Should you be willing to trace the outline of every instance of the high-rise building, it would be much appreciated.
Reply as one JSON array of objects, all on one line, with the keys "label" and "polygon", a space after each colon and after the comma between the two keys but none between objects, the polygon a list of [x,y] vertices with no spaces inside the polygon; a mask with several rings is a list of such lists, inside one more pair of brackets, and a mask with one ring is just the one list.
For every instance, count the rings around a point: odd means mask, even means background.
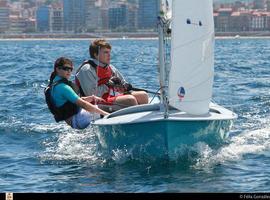
[{"label": "high-rise building", "polygon": [[9,32],[14,33],[24,33],[26,30],[26,19],[15,15],[11,16],[10,15],[10,19]]},{"label": "high-rise building", "polygon": [[270,0],[267,0],[266,3],[266,9],[269,13],[270,9]]},{"label": "high-rise building", "polygon": [[254,9],[259,9],[263,10],[266,9],[266,0],[254,0]]},{"label": "high-rise building", "polygon": [[96,5],[96,0],[86,0],[85,5],[86,3],[86,17],[85,21],[86,25],[86,29],[88,32],[92,32],[101,28],[102,24],[101,14],[100,7],[101,6]]},{"label": "high-rise building", "polygon": [[50,31],[53,32],[62,32],[64,29],[64,22],[63,11],[63,7],[60,5],[56,5],[58,4],[54,5],[53,5],[51,10],[50,11]]},{"label": "high-rise building", "polygon": [[110,8],[109,9],[109,28],[112,29],[122,29],[127,28],[127,21],[128,15],[127,17],[128,9],[126,4],[123,4],[116,7]]},{"label": "high-rise building", "polygon": [[37,27],[37,31],[41,32],[45,32],[49,31],[49,26],[50,20],[49,22],[50,14],[50,7],[45,5],[43,5],[37,8],[36,17]]},{"label": "high-rise building", "polygon": [[215,20],[215,28],[217,32],[226,32],[230,30],[230,22],[231,16],[233,11],[232,8],[220,8],[218,11],[218,16]]},{"label": "high-rise building", "polygon": [[86,31],[85,22],[86,10],[85,1],[87,0],[63,0],[63,4],[64,20],[64,29],[65,31],[78,32],[82,32]]},{"label": "high-rise building", "polygon": [[130,5],[129,3],[128,18],[128,27],[129,31],[136,31],[136,30],[138,27],[138,22],[137,18],[138,14],[137,16],[138,12],[138,7],[135,3],[133,4],[132,2]]},{"label": "high-rise building", "polygon": [[100,28],[104,31],[107,31],[109,28],[109,14],[108,16],[109,2],[111,0],[99,0],[98,2],[100,7],[100,11],[101,23],[101,27],[103,28]]},{"label": "high-rise building", "polygon": [[139,0],[138,17],[138,28],[141,29],[152,29],[152,30],[157,28],[157,19],[159,12],[159,1],[157,0]]},{"label": "high-rise building", "polygon": [[0,0],[0,33],[1,33],[5,32],[9,30],[9,16],[10,10],[8,6],[7,5],[7,1],[5,0]]}]

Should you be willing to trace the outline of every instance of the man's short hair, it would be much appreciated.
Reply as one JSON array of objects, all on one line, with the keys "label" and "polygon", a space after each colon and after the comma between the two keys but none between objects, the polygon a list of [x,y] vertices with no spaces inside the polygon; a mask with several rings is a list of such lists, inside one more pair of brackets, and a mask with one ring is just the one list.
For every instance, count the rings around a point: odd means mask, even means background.
[{"label": "man's short hair", "polygon": [[102,48],[105,48],[112,49],[111,45],[104,39],[97,39],[95,40],[90,44],[89,49],[89,54],[91,58],[95,58],[95,54],[97,55],[99,54],[99,50]]}]

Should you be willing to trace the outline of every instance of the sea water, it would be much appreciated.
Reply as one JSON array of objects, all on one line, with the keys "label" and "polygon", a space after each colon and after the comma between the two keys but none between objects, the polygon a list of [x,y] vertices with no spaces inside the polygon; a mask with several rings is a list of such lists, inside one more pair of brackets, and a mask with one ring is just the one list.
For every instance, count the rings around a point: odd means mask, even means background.
[{"label": "sea water", "polygon": [[[89,58],[88,54],[89,40],[68,40],[0,41],[0,172],[0,191],[25,192],[99,192],[192,192],[268,192],[270,187],[270,65],[270,39],[225,39],[216,41],[215,48],[215,79],[213,91],[213,100],[217,103],[236,112],[239,117],[234,123],[228,142],[217,149],[211,149],[206,143],[199,143],[189,148],[191,153],[176,162],[138,159],[133,159],[129,152],[115,150],[112,157],[106,157],[100,151],[95,132],[91,127],[85,130],[73,130],[64,123],[56,123],[46,107],[43,91],[48,81],[55,60],[62,55],[71,58],[77,68],[85,60]],[[155,91],[159,88],[157,69],[158,42],[156,39],[142,40],[111,40],[112,46],[112,62],[133,86],[144,88]]]}]

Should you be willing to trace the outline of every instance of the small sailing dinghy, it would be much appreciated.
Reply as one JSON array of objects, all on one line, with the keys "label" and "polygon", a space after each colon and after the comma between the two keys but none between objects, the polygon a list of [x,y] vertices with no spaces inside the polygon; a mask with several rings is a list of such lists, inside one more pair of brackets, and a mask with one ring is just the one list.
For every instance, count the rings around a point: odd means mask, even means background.
[{"label": "small sailing dinghy", "polygon": [[[191,0],[187,1],[181,0],[172,0],[172,15],[171,19],[167,18],[166,11],[162,10],[159,20],[159,79],[161,91],[161,95],[160,102],[146,105],[140,105],[122,109],[113,113],[101,119],[94,121],[93,126],[96,130],[102,149],[106,150],[110,152],[118,150],[132,151],[133,155],[140,155],[145,154],[150,156],[175,158],[179,149],[193,145],[199,142],[204,142],[210,146],[215,146],[223,142],[227,137],[233,123],[233,120],[237,118],[236,114],[225,108],[211,102],[214,72],[214,33],[213,10],[212,0]],[[170,52],[168,57],[166,49],[169,44]],[[170,34],[172,39],[167,40]]]}]

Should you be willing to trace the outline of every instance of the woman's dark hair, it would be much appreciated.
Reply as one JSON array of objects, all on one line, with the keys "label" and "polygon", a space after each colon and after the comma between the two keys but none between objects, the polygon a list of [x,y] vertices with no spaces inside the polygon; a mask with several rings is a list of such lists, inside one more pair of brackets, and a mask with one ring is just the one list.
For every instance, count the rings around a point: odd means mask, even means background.
[{"label": "woman's dark hair", "polygon": [[112,49],[111,45],[104,39],[98,39],[94,40],[90,45],[89,48],[89,54],[91,58],[95,58],[95,54],[98,55],[99,53],[99,49],[104,48]]},{"label": "woman's dark hair", "polygon": [[56,68],[62,66],[66,65],[67,64],[73,66],[73,62],[69,59],[65,57],[61,57],[57,59],[54,64],[54,70],[51,74],[50,79],[50,83],[54,82],[53,81],[53,80],[57,74],[56,72]]}]

